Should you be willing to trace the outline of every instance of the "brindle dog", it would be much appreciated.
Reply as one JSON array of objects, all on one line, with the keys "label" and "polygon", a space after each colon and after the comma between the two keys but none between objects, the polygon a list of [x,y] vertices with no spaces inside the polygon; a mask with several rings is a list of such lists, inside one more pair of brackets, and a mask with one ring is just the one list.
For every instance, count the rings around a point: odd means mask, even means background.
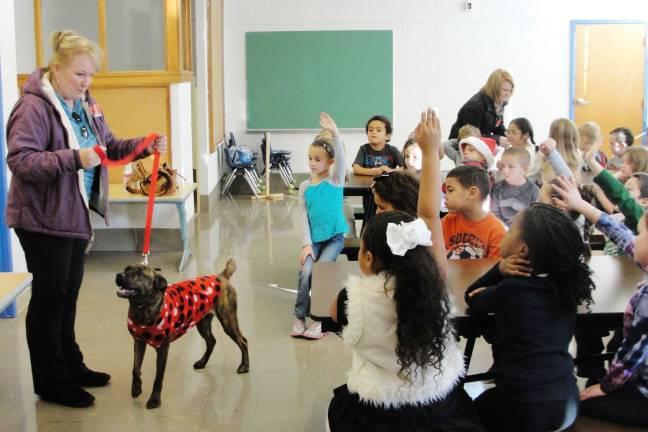
[{"label": "brindle dog", "polygon": [[[160,322],[164,323],[164,317],[160,317],[160,312],[167,308],[164,304],[167,281],[151,267],[141,264],[128,266],[123,272],[116,275],[116,283],[120,288],[117,292],[117,296],[129,299],[129,331],[131,326],[139,328],[154,326]],[[239,373],[247,373],[249,369],[248,342],[239,329],[237,314],[237,294],[229,281],[236,268],[235,260],[229,259],[225,268],[217,277],[221,285],[215,289],[219,293],[210,303],[208,313],[196,323],[197,330],[206,342],[206,350],[203,356],[192,366],[196,369],[203,369],[208,361],[216,343],[211,326],[214,313],[221,323],[226,334],[237,344],[241,351],[242,359],[237,371]],[[157,335],[154,346],[157,352],[156,374],[152,392],[146,405],[148,409],[160,407],[161,403],[161,392],[170,343],[176,339],[168,334]],[[132,332],[134,339],[134,364],[132,374],[132,397],[138,397],[142,392],[141,368],[147,344],[153,341],[138,337]],[[177,284],[172,287],[185,283],[193,285],[209,277],[203,277]],[[188,317],[184,330],[190,326]],[[173,298],[178,296],[174,293]]]}]

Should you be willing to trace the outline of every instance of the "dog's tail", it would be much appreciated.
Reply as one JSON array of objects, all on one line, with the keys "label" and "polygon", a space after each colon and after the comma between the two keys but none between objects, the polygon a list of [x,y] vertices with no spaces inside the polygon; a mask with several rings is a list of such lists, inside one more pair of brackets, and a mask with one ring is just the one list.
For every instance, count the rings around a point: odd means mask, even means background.
[{"label": "dog's tail", "polygon": [[236,263],[234,259],[230,258],[227,262],[225,267],[224,269],[221,273],[223,277],[229,280],[236,270]]}]

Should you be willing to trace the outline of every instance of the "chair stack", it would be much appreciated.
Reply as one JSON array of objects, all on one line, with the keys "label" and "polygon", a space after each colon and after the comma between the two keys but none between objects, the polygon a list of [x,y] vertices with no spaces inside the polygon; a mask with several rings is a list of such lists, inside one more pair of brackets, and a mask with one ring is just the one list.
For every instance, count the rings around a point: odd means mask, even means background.
[{"label": "chair stack", "polygon": [[232,156],[233,151],[236,147],[236,143],[233,134],[230,133],[229,141],[225,150],[225,154],[227,165],[231,168],[231,173],[225,183],[221,192],[221,195],[226,195],[233,183],[236,177],[240,176],[244,178],[244,179],[257,199],[261,191],[260,179],[256,169],[256,158],[254,157],[248,162],[235,161]]}]

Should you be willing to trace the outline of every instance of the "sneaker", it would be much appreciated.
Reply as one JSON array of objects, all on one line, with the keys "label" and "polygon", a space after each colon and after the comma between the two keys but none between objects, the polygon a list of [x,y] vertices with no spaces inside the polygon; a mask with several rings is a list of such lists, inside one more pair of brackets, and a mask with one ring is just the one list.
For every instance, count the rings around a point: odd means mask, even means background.
[{"label": "sneaker", "polygon": [[290,334],[293,337],[302,337],[305,331],[305,320],[302,318],[295,318],[293,322],[292,330]]},{"label": "sneaker", "polygon": [[324,335],[325,337],[326,333],[323,333],[321,327],[321,322],[317,321],[316,321],[303,333],[303,337],[314,340],[321,339]]}]

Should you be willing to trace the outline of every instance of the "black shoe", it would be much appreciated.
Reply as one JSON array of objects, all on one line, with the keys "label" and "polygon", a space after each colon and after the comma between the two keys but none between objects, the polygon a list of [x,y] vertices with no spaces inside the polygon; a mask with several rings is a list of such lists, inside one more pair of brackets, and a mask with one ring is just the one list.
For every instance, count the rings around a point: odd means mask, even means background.
[{"label": "black shoe", "polygon": [[40,393],[40,398],[45,401],[69,407],[78,408],[83,408],[88,407],[93,404],[95,397],[81,388],[72,386],[68,386],[50,391],[44,391]]},{"label": "black shoe", "polygon": [[101,387],[107,385],[111,378],[111,376],[106,373],[93,371],[89,369],[85,369],[85,371],[73,377],[73,381],[78,385],[82,387]]}]

